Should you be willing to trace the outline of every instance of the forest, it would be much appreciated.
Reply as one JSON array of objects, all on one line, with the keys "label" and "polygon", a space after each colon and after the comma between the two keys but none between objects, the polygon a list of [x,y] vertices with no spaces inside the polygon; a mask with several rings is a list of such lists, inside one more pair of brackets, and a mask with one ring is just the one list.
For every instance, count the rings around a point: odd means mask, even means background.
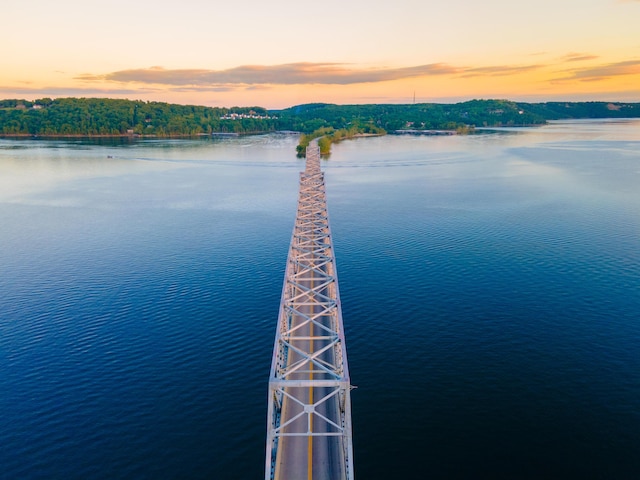
[{"label": "forest", "polygon": [[473,100],[454,104],[421,104],[399,105],[388,104],[376,105],[349,105],[315,104],[302,105],[279,111],[279,124],[286,124],[288,129],[309,133],[321,128],[348,128],[354,124],[362,125],[371,124],[390,132],[407,129],[420,130],[469,130],[465,127],[533,126],[545,124],[549,120],[589,118],[619,118],[640,117],[640,103],[573,102],[521,103],[504,100]]},{"label": "forest", "polygon": [[393,133],[402,130],[457,130],[462,133],[470,131],[477,127],[532,126],[545,124],[549,120],[589,118],[621,118],[640,117],[640,103],[608,102],[563,102],[523,103],[506,100],[474,100],[453,104],[426,103],[398,105],[394,104],[339,105],[322,103],[301,105],[279,110],[268,110],[259,106],[223,108],[116,99],[94,98],[44,98],[32,101],[12,99],[0,101],[0,135],[58,136],[151,136],[162,137],[206,135],[216,133],[250,134],[287,130],[310,134],[321,129],[335,130],[334,141],[338,140],[347,132]]},{"label": "forest", "polygon": [[263,107],[243,107],[221,108],[114,99],[84,98],[62,98],[56,99],[44,98],[32,102],[24,100],[0,100],[0,133],[6,135],[67,136],[108,136],[131,135],[164,137],[175,136],[193,136],[201,134],[222,133],[259,133],[273,131],[278,128],[277,119],[270,116]]}]

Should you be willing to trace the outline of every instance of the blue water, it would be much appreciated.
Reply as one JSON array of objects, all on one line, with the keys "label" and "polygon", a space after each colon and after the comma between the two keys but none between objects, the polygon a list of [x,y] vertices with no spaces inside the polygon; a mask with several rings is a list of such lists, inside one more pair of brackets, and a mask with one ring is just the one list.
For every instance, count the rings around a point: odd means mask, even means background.
[{"label": "blue water", "polygon": [[[323,165],[337,260],[351,374],[356,475],[361,479],[526,479],[555,478],[640,479],[640,121],[560,122],[536,129],[508,129],[476,136],[367,138],[340,143]],[[284,267],[295,214],[300,161],[295,158],[295,137],[271,135],[219,140],[72,141],[0,140],[0,478],[195,478],[246,479],[263,477],[268,376]]]}]

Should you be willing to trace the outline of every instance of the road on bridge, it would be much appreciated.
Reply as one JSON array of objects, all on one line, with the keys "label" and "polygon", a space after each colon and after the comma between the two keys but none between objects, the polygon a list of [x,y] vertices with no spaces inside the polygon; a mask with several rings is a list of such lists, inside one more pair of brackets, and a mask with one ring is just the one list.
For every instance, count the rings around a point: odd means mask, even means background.
[{"label": "road on bridge", "polygon": [[[335,480],[346,479],[345,470],[344,449],[341,436],[309,436],[284,436],[280,440],[274,478],[279,479]],[[312,322],[305,323],[307,319],[303,316],[293,316],[292,326],[302,325],[295,333],[300,339],[295,342],[296,346],[310,354],[323,349],[330,341],[321,338],[320,328]],[[314,414],[310,416],[304,415],[293,421],[287,430],[292,432],[327,433],[329,424]],[[298,389],[293,396],[307,404],[313,404],[330,393],[332,389],[325,387],[290,387]],[[328,418],[335,418],[339,416],[339,398],[335,395],[329,400],[316,405],[317,413]],[[286,396],[282,410],[281,425],[302,412],[303,406]],[[311,317],[324,309],[319,305],[314,305],[314,299],[310,298],[309,304],[300,308],[301,312]],[[294,374],[293,380],[314,379],[314,375],[322,375],[309,370]],[[321,359],[331,364],[335,362],[333,355],[334,350],[330,348],[321,354]],[[311,269],[311,277],[300,282],[312,292],[316,275]],[[316,317],[317,322],[331,329],[331,318],[327,316]],[[298,353],[288,356],[290,365],[303,359]],[[326,290],[320,290],[320,294],[327,295]]]}]

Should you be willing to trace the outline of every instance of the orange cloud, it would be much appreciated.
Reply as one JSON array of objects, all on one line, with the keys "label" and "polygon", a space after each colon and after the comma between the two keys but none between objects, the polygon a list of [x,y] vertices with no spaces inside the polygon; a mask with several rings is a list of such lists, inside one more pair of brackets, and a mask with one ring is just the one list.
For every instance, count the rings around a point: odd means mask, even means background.
[{"label": "orange cloud", "polygon": [[396,68],[359,68],[337,63],[315,63],[302,62],[279,65],[264,66],[258,65],[247,65],[224,70],[186,69],[167,69],[160,67],[124,70],[100,75],[87,74],[76,77],[76,80],[95,82],[100,81],[160,85],[216,91],[240,85],[347,85],[384,82],[422,77],[445,76],[449,75],[464,77],[486,77],[516,75],[542,68],[542,65],[506,65],[475,67],[465,67],[455,66],[444,63],[436,63]]},{"label": "orange cloud", "polygon": [[465,69],[462,77],[467,78],[479,76],[499,76],[514,75],[528,72],[542,68],[542,65],[509,66],[501,65],[503,66],[499,66],[477,67]]},{"label": "orange cloud", "polygon": [[569,53],[561,58],[561,60],[568,62],[584,61],[597,59],[599,57],[595,55],[586,54],[582,53]]},{"label": "orange cloud", "polygon": [[612,77],[616,77],[640,74],[640,60],[630,60],[625,61],[584,68],[576,69],[568,71],[569,77],[560,80],[600,81],[608,79]]},{"label": "orange cloud", "polygon": [[342,85],[388,81],[421,76],[438,75],[457,73],[459,69],[448,65],[439,63],[400,68],[380,68],[366,69],[348,68],[338,63],[311,63],[302,62],[270,66],[249,65],[223,70],[185,69],[170,70],[159,67],[126,70],[100,75],[87,74],[76,78],[79,80],[94,81],[130,82],[165,85],[227,85],[232,84],[253,85],[257,84],[276,85],[311,84],[331,84]]},{"label": "orange cloud", "polygon": [[126,95],[149,94],[160,92],[158,89],[146,88],[142,89],[102,88],[63,87],[57,86],[29,87],[22,87],[0,86],[0,93],[6,94],[37,95],[60,97],[65,96],[76,96],[85,95],[89,96],[98,95],[106,96],[115,95]]}]

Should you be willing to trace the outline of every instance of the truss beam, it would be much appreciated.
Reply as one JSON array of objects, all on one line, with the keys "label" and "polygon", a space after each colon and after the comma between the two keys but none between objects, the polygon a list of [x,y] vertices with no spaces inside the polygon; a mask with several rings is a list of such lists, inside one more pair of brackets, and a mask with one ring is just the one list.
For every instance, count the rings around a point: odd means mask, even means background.
[{"label": "truss beam", "polygon": [[354,480],[350,396],[350,383],[334,253],[326,201],[324,174],[320,168],[320,157],[317,141],[308,146],[305,171],[300,174],[298,208],[287,261],[270,374],[269,385],[265,479],[322,478]]}]

